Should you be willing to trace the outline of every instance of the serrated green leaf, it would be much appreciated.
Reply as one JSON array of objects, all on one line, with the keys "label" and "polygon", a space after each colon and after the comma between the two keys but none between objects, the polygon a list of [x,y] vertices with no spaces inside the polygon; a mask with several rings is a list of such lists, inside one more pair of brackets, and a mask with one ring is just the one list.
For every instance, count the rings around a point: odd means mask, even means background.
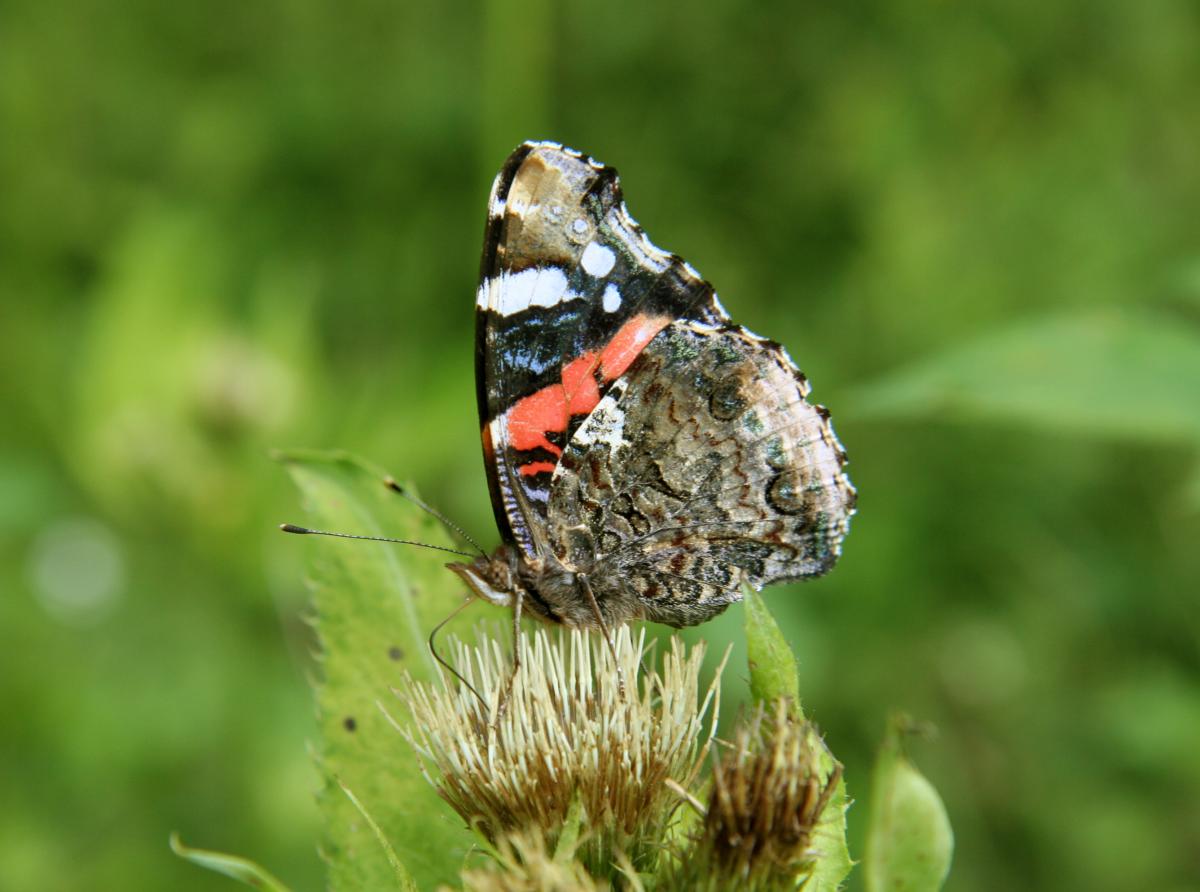
[{"label": "serrated green leaf", "polygon": [[784,698],[794,705],[797,719],[801,717],[798,674],[796,659],[759,593],[746,586],[743,595],[751,694],[755,701],[770,704]]},{"label": "serrated green leaf", "polygon": [[183,844],[177,834],[172,833],[169,839],[170,847],[176,855],[197,865],[235,879],[249,886],[269,892],[289,892],[288,888],[268,871],[250,860],[237,856],[190,847]]},{"label": "serrated green leaf", "polygon": [[936,415],[952,418],[1012,421],[1078,433],[1157,441],[1200,441],[1200,412],[1196,409],[1200,387],[1200,330],[1145,312],[1112,310],[1033,320],[997,333],[984,335],[891,374],[854,394],[847,408],[862,417],[895,417]]},{"label": "serrated green leaf", "polygon": [[943,804],[933,785],[906,759],[901,746],[903,720],[894,720],[882,746],[872,774],[869,821],[864,862],[864,878],[867,892],[934,892],[941,888],[949,871],[953,852],[953,833]]},{"label": "serrated green leaf", "polygon": [[[422,889],[455,882],[472,838],[423,776],[414,754],[382,710],[402,723],[408,719],[392,692],[406,670],[417,680],[433,679],[436,667],[427,645],[428,632],[454,609],[464,596],[452,575],[442,567],[448,555],[412,546],[297,536],[298,547],[308,557],[323,673],[315,688],[322,739],[318,756],[327,785],[319,798],[326,829],[322,849],[329,867],[330,890],[405,888],[413,881]],[[450,545],[442,528],[426,514],[382,485],[383,472],[342,453],[295,452],[280,456],[302,494],[310,527],[357,534],[391,536],[437,545]],[[469,620],[459,619],[458,631],[466,630]]]},{"label": "serrated green leaf", "polygon": [[[852,870],[854,862],[850,854],[846,836],[846,813],[848,801],[844,779],[839,775],[828,804],[812,834],[811,847],[817,854],[812,871],[802,887],[806,892],[836,892]],[[819,760],[827,779],[833,771],[835,759],[821,742]]]}]

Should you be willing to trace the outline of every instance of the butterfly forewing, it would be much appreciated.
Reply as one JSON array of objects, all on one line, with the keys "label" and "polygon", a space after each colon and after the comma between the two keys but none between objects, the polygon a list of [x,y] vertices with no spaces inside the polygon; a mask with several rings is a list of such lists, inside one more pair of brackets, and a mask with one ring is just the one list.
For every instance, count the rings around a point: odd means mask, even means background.
[{"label": "butterfly forewing", "polygon": [[572,434],[655,335],[674,320],[727,321],[711,288],[683,261],[652,246],[625,209],[616,170],[554,143],[526,143],[510,156],[496,180],[490,200],[477,302],[477,385],[484,454],[497,522],[503,538],[534,559],[545,546],[543,534],[551,475]]}]

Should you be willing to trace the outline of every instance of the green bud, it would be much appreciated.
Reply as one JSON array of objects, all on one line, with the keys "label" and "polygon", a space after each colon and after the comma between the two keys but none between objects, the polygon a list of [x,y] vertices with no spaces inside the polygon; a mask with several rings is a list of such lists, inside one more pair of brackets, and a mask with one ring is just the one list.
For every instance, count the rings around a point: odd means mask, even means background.
[{"label": "green bud", "polygon": [[942,800],[930,782],[915,768],[902,752],[901,737],[908,725],[907,719],[893,719],[873,770],[864,875],[867,892],[935,892],[940,889],[949,871],[953,849],[953,834]]}]

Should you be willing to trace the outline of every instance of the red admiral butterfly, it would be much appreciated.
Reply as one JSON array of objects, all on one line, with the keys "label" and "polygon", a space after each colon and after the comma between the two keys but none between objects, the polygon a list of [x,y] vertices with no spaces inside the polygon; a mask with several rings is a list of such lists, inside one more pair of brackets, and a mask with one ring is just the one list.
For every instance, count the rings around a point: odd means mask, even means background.
[{"label": "red admiral butterfly", "polygon": [[604,629],[637,618],[686,627],[710,619],[741,598],[741,586],[818,576],[833,567],[854,508],[855,491],[842,471],[846,458],[822,407],[805,401],[810,387],[782,347],[731,323],[710,285],[684,260],[655,248],[626,210],[615,169],[551,142],[526,142],[507,159],[491,190],[476,308],[476,374],[483,449],[494,512],[503,543],[490,557],[449,565],[480,598],[563,625]]}]

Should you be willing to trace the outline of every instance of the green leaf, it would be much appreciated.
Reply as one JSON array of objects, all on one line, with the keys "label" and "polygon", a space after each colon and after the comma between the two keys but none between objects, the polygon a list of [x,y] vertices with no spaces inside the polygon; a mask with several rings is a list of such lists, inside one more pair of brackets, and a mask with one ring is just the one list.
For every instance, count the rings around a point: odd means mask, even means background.
[{"label": "green leaf", "polygon": [[1197,410],[1197,396],[1200,392],[1200,332],[1176,321],[1144,312],[1108,310],[1083,314],[1037,319],[975,339],[882,378],[853,395],[849,408],[861,417],[905,417],[935,415],[961,419],[1005,420],[1079,433],[1155,441],[1200,441],[1200,414]]},{"label": "green leaf", "polygon": [[[327,783],[319,799],[326,827],[322,850],[329,866],[329,888],[335,890],[435,888],[440,884],[455,884],[472,837],[427,781],[409,745],[387,719],[408,720],[391,691],[406,670],[419,680],[433,679],[436,667],[427,645],[428,632],[461,602],[458,583],[443,565],[446,554],[404,545],[312,537],[295,537],[309,561],[323,676],[315,685],[322,738],[318,757]],[[440,526],[410,502],[382,486],[383,472],[342,453],[295,452],[280,456],[303,495],[309,523],[314,528],[366,535],[385,535],[437,545],[450,545]],[[458,620],[461,631],[470,620]]]},{"label": "green leaf", "polygon": [[797,665],[794,655],[759,593],[746,586],[743,593],[751,694],[756,702],[771,704],[784,697],[793,704],[797,719],[802,718]]},{"label": "green leaf", "polygon": [[387,837],[374,819],[350,789],[338,779],[338,783],[342,790],[361,815],[375,835],[389,862],[403,892],[418,892],[416,885],[405,867],[396,854]]},{"label": "green leaf", "polygon": [[176,855],[202,867],[231,877],[249,886],[269,892],[290,892],[285,885],[262,867],[253,862],[241,857],[191,847],[184,845],[177,834],[172,833],[169,839],[170,847]]},{"label": "green leaf", "polygon": [[953,852],[953,834],[943,803],[933,786],[906,758],[900,745],[907,721],[899,718],[893,720],[873,770],[869,820],[864,863],[864,876],[867,892],[935,892],[940,889],[949,871]]},{"label": "green leaf", "polygon": [[[756,703],[773,704],[783,699],[793,705],[793,721],[803,721],[796,658],[760,594],[747,586],[743,593],[751,692]],[[853,867],[846,839],[846,811],[848,803],[845,786],[837,761],[815,729],[809,725],[810,745],[817,755],[817,762],[822,777],[827,782],[837,774],[833,793],[813,833],[812,848],[818,854],[803,887],[808,892],[835,892]]]},{"label": "green leaf", "polygon": [[[844,778],[839,775],[828,804],[812,834],[811,847],[817,854],[812,871],[803,887],[804,892],[836,892],[852,869],[854,862],[850,855],[846,835],[846,812],[849,805]],[[815,744],[819,746],[818,757],[824,775],[828,780],[837,762],[819,737]]]},{"label": "green leaf", "polygon": [[573,858],[582,838],[587,819],[582,800],[577,791],[563,823],[553,855],[554,861],[565,861]]}]

